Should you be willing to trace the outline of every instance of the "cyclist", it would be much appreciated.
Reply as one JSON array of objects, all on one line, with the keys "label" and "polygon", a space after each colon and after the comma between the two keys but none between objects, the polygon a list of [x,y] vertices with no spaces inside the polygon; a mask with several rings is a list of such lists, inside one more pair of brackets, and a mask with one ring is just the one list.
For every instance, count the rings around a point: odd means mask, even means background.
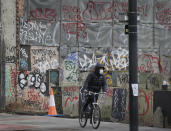
[{"label": "cyclist", "polygon": [[[104,70],[104,66],[102,64],[98,63],[97,63],[94,69],[94,71],[89,74],[86,79],[84,83],[84,85],[82,89],[81,88],[81,92],[86,91],[86,92],[91,91],[97,93],[99,93],[102,88],[103,92],[106,92],[107,88],[107,84],[104,74],[103,76]],[[92,106],[92,103],[94,100],[93,101],[94,97],[90,95],[89,95],[83,107],[83,112],[84,112],[89,104]],[[96,102],[98,99],[98,95],[95,96]],[[91,119],[90,122],[91,124]]]}]

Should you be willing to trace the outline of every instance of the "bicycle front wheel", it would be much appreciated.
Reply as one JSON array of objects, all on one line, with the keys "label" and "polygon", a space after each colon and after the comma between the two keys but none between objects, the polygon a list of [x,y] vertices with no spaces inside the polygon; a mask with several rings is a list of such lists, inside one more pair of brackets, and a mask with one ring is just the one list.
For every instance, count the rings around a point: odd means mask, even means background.
[{"label": "bicycle front wheel", "polygon": [[92,116],[92,126],[95,130],[96,129],[99,127],[101,119],[101,114],[100,107],[98,105],[94,105],[93,107]]},{"label": "bicycle front wheel", "polygon": [[87,116],[85,112],[81,111],[80,110],[79,116],[79,120],[80,126],[84,128],[86,126],[87,122]]}]

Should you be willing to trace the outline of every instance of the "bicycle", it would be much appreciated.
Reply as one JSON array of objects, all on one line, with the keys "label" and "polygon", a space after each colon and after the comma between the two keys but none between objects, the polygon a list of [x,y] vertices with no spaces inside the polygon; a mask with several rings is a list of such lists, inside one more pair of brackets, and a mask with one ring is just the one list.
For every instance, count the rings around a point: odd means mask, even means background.
[{"label": "bicycle", "polygon": [[95,93],[90,91],[88,93],[86,92],[81,93],[80,91],[80,98],[81,100],[79,101],[85,104],[86,99],[89,95],[93,95],[93,102],[88,105],[86,110],[83,113],[83,106],[80,107],[82,108],[78,108],[82,110],[79,110],[79,120],[80,126],[84,128],[86,126],[88,118],[90,117],[90,118],[92,122],[92,126],[95,130],[96,129],[99,127],[101,120],[101,111],[99,105],[100,104],[96,101],[95,96],[101,94],[106,94],[103,92],[99,93]]}]

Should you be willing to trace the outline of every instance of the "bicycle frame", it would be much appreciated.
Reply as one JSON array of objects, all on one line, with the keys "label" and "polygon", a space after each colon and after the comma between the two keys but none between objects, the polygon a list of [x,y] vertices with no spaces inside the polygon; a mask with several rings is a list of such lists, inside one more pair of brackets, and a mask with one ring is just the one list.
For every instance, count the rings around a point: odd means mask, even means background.
[{"label": "bicycle frame", "polygon": [[[89,92],[85,91],[84,93],[87,93],[89,95],[93,95],[93,103],[91,104],[95,105],[99,105],[100,104],[96,101],[95,96],[98,95],[103,94],[107,94],[105,92],[95,93],[97,92],[87,91]],[[83,92],[80,92],[82,96],[83,96],[82,93]]]}]

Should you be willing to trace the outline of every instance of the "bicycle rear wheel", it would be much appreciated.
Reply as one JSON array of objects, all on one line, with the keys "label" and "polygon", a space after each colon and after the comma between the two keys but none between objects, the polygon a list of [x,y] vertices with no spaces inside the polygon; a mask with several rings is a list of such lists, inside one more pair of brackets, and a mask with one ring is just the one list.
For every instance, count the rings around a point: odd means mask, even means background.
[{"label": "bicycle rear wheel", "polygon": [[92,116],[92,126],[95,130],[96,129],[99,127],[101,119],[101,114],[100,107],[98,105],[94,105],[93,107]]}]

